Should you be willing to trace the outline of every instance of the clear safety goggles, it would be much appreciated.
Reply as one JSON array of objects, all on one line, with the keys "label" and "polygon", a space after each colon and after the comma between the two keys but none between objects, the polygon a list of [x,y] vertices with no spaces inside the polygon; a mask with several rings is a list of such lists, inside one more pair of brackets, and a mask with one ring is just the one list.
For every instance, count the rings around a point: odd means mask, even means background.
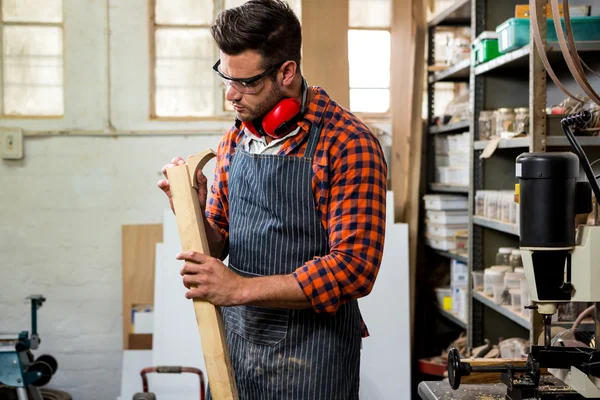
[{"label": "clear safety goggles", "polygon": [[231,86],[237,91],[244,94],[255,94],[259,92],[265,84],[263,78],[267,76],[280,67],[284,63],[279,63],[270,67],[260,74],[247,78],[236,78],[225,75],[218,69],[222,60],[218,60],[213,67],[213,69],[218,76],[222,79],[223,83],[228,90]]}]

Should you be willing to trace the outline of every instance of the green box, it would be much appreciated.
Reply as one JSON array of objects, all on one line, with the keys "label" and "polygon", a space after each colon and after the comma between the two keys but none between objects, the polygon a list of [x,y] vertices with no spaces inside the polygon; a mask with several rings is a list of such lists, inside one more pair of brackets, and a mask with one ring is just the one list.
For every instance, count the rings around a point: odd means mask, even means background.
[{"label": "green box", "polygon": [[[500,53],[507,53],[529,44],[530,40],[530,18],[510,18],[495,29],[498,34],[498,49]],[[575,41],[593,41],[600,40],[600,16],[576,16],[571,18],[571,24]],[[553,19],[547,19],[547,42],[552,43],[558,42],[556,30],[554,24]],[[564,30],[564,19],[561,18],[562,25]]]},{"label": "green box", "polygon": [[492,31],[487,31],[479,35],[472,43],[471,49],[472,65],[475,66],[489,61],[499,56],[498,43],[497,33]]}]

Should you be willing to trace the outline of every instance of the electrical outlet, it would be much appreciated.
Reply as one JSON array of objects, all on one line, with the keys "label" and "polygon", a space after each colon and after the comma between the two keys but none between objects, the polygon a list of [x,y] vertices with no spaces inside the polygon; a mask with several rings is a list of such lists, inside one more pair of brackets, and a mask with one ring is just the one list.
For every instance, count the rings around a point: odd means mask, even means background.
[{"label": "electrical outlet", "polygon": [[0,147],[0,157],[3,159],[19,159],[23,158],[23,130],[16,128],[9,128],[0,130],[0,136],[1,140]]}]

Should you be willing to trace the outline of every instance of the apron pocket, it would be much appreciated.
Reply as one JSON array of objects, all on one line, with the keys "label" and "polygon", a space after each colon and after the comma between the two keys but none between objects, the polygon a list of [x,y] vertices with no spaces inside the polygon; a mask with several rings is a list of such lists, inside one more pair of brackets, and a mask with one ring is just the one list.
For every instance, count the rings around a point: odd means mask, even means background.
[{"label": "apron pocket", "polygon": [[235,306],[231,307],[222,307],[223,316],[226,329],[231,332],[237,334],[247,340],[258,345],[275,346],[286,338],[287,334],[290,315],[290,310],[250,306]]}]

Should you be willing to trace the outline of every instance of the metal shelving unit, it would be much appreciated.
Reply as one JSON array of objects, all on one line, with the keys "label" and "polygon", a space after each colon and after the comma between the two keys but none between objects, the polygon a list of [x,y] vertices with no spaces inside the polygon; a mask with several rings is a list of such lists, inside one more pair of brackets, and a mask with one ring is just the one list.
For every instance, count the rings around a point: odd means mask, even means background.
[{"label": "metal shelving unit", "polygon": [[471,60],[467,58],[443,71],[437,72],[429,76],[428,79],[429,83],[441,82],[448,81],[468,81],[470,69],[471,69]]},{"label": "metal shelving unit", "polygon": [[429,186],[430,191],[436,192],[455,193],[468,193],[469,189],[468,186],[454,185],[450,185],[438,183],[430,183]]},{"label": "metal shelving unit", "polygon": [[[529,148],[529,138],[516,138],[514,139],[502,139],[498,144],[497,148],[501,149],[506,148]],[[474,150],[482,150],[486,148],[490,142],[488,139],[483,141],[474,141]]]},{"label": "metal shelving unit", "polygon": [[473,224],[483,227],[495,230],[495,231],[502,232],[512,235],[519,236],[519,230],[517,225],[495,220],[477,216],[472,216],[472,220]]},{"label": "metal shelving unit", "polygon": [[471,0],[457,0],[453,5],[443,10],[432,17],[428,22],[428,27],[444,26],[451,25],[470,25],[470,16]]},{"label": "metal shelving unit", "polygon": [[451,133],[458,133],[470,129],[470,121],[462,121],[460,122],[450,123],[446,125],[438,126],[431,126],[427,129],[430,134]]},{"label": "metal shelving unit", "polygon": [[442,308],[438,306],[437,305],[438,310],[442,316],[449,320],[458,326],[464,329],[468,328],[467,327],[467,322],[459,317],[453,313]]},{"label": "metal shelving unit", "polygon": [[434,249],[435,252],[440,255],[447,258],[456,260],[464,263],[468,263],[468,258],[467,256],[463,256],[452,252]]},{"label": "metal shelving unit", "polygon": [[493,298],[488,296],[482,292],[477,291],[473,291],[473,298],[485,305],[487,307],[497,312],[502,315],[521,326],[527,329],[531,329],[531,323],[529,318],[509,307],[504,305],[497,305]]}]

